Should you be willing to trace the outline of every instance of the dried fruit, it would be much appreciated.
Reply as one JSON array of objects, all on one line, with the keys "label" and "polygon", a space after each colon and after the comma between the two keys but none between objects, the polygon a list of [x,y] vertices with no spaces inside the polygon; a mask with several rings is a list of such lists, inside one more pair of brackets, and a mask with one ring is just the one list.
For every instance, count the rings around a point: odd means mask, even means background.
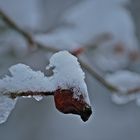
[{"label": "dried fruit", "polygon": [[91,106],[86,103],[82,95],[82,94],[78,97],[80,98],[74,98],[73,95],[74,94],[73,90],[69,89],[60,89],[56,90],[56,91],[54,95],[55,105],[56,107],[59,111],[64,113],[65,114],[70,114],[68,113],[80,115],[82,120],[85,122],[86,121],[87,121],[92,113]]}]

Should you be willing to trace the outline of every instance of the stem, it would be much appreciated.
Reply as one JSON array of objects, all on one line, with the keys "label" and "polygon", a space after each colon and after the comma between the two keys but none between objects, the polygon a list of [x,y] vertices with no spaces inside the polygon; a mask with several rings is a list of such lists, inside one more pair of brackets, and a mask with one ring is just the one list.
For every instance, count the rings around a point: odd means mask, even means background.
[{"label": "stem", "polygon": [[140,94],[140,87],[136,87],[136,88],[128,90],[126,93],[126,95],[130,95],[134,93],[138,93],[139,92]]},{"label": "stem", "polygon": [[106,88],[111,91],[117,93],[119,95],[124,95],[122,96],[127,95],[131,95],[135,93],[135,94],[139,92],[140,92],[140,87],[138,87],[131,89],[128,90],[124,93],[118,88],[115,86],[109,83],[101,76],[89,65],[80,59],[79,60],[80,64],[95,78],[97,80]]},{"label": "stem", "polygon": [[20,97],[27,96],[25,97],[30,96],[53,96],[54,94],[54,92],[41,92],[35,91],[37,92],[33,91],[27,91],[25,92],[15,92],[5,93],[4,95],[8,96],[13,99],[18,98],[16,97]]},{"label": "stem", "polygon": [[118,88],[110,84],[101,76],[89,65],[81,60],[80,58],[79,61],[80,63],[83,67],[84,68],[97,80],[105,87],[111,91],[116,92],[120,91],[119,90]]},{"label": "stem", "polygon": [[22,29],[10,18],[0,9],[0,16],[7,25],[11,28],[15,30],[23,36],[29,43],[30,44],[34,44],[34,42],[31,35]]},{"label": "stem", "polygon": [[44,46],[44,45],[37,42],[36,42],[30,34],[21,28],[9,17],[0,9],[0,18],[4,19],[3,20],[9,27],[17,32],[25,38],[30,45],[31,46],[36,46],[42,49],[47,50],[53,52],[61,51],[59,49],[47,46]]}]

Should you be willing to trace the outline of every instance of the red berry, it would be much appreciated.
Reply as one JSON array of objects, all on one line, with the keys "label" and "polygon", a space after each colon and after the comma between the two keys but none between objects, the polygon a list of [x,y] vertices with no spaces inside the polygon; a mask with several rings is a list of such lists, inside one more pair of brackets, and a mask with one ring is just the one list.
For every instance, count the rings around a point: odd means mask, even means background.
[{"label": "red berry", "polygon": [[59,89],[55,92],[54,96],[55,104],[56,107],[59,111],[64,113],[65,114],[70,114],[68,113],[80,115],[83,121],[87,121],[90,116],[92,113],[91,107],[86,103],[82,95],[79,96],[79,99],[74,98],[73,96],[74,92],[73,91],[68,89],[64,89],[64,90]]}]

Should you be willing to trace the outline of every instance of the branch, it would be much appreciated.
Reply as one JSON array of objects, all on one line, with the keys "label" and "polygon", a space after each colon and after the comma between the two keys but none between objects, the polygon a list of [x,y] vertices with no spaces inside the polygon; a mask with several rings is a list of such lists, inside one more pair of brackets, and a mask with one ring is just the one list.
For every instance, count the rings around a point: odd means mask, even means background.
[{"label": "branch", "polygon": [[27,91],[25,92],[16,92],[18,93],[12,92],[3,94],[3,95],[8,96],[13,99],[18,98],[16,97],[21,97],[26,96],[24,97],[33,96],[53,96],[54,94],[54,92],[41,92],[37,91],[35,92],[31,91]]},{"label": "branch", "polygon": [[84,68],[98,81],[105,87],[109,90],[114,92],[118,92],[120,90],[118,88],[110,84],[100,75],[89,65],[80,59],[79,58],[79,62],[83,67]]},{"label": "branch", "polygon": [[[5,93],[4,95],[8,96],[13,99],[14,99],[18,97],[22,97],[25,96],[23,97],[34,96],[54,96],[54,92],[43,92],[35,91],[37,92],[30,91],[26,91],[28,92],[20,92],[14,93],[16,92]],[[108,87],[108,89],[114,92],[118,92],[119,95],[129,95],[133,94],[137,92],[140,92],[140,87],[128,90],[125,94],[121,94],[121,92],[116,89],[117,88],[109,84],[99,75],[95,72],[94,71],[94,76],[97,76],[98,77],[98,81],[102,80],[101,81],[103,82],[99,82],[106,87]],[[80,59],[80,61],[83,65],[83,61],[82,63]],[[93,70],[92,71],[93,73]]]},{"label": "branch", "polygon": [[34,44],[34,42],[30,34],[25,31],[22,29],[12,20],[0,9],[0,16],[3,20],[8,26],[16,31],[22,35],[29,43],[30,44]]},{"label": "branch", "polygon": [[140,87],[137,87],[133,89],[129,89],[126,93],[126,95],[130,95],[136,93],[138,93],[139,92],[140,94]]},{"label": "branch", "polygon": [[123,92],[117,87],[109,83],[100,75],[89,65],[80,59],[79,60],[80,64],[84,67],[82,68],[85,68],[93,77],[94,78],[98,81],[106,88],[112,92],[114,92],[120,95],[124,95],[122,96],[127,95],[132,95],[132,94],[140,92],[140,87],[135,87],[137,88],[130,89],[125,92]]},{"label": "branch", "polygon": [[[33,44],[38,47],[44,50],[46,50],[54,53],[58,51],[60,51],[60,49],[55,48],[47,46],[44,45],[34,40],[32,36],[27,32],[22,29],[9,17],[0,9],[0,16],[8,26],[17,32],[21,35],[27,40],[29,44]],[[133,94],[140,91],[140,88],[135,88],[127,91],[125,94],[121,91],[115,86],[109,83],[100,75],[89,65],[81,60],[80,58],[79,60],[80,64],[91,74],[91,76],[101,83],[102,85],[112,92],[115,92],[121,95],[128,95]],[[113,37],[109,34],[104,34],[97,38],[94,45],[85,47],[86,48],[81,47],[75,50],[71,51],[72,54],[77,56],[85,51],[85,49],[89,49],[94,46],[94,47],[103,42],[112,38]],[[28,91],[30,92],[24,93],[24,92],[16,94],[16,98],[18,96],[27,96],[32,95],[30,96],[38,95],[49,96],[46,94],[53,95],[53,93],[34,92]],[[13,96],[12,94],[11,98]]]},{"label": "branch", "polygon": [[2,19],[9,27],[17,32],[25,38],[30,45],[31,46],[36,46],[42,49],[49,50],[47,51],[55,52],[60,51],[58,49],[47,46],[47,47],[35,41],[31,35],[27,32],[21,28],[8,16],[1,10],[3,9],[0,9],[0,18],[2,18]]}]

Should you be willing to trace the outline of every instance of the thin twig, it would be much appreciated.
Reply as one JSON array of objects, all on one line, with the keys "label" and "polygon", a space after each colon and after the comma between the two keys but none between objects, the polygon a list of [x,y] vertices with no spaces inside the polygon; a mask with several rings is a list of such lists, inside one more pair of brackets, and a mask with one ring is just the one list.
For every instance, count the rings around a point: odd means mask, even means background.
[{"label": "thin twig", "polygon": [[97,70],[95,70],[89,65],[82,60],[80,59],[78,60],[81,65],[82,67],[83,65],[83,69],[84,68],[98,81],[105,87],[109,90],[113,92],[114,94],[114,92],[120,95],[129,95],[140,92],[140,87],[138,87],[131,89],[127,90],[125,93],[123,92],[117,87],[109,83],[100,75],[95,71]]},{"label": "thin twig", "polygon": [[4,95],[8,96],[13,99],[18,98],[16,97],[21,97],[26,96],[24,97],[33,96],[53,96],[54,94],[54,92],[43,92],[35,91],[37,92],[33,91],[27,91],[25,92],[15,92],[5,93]]},{"label": "thin twig", "polygon": [[60,51],[56,48],[51,47],[47,46],[43,46],[45,45],[39,43],[35,41],[31,35],[23,29],[18,26],[13,20],[0,9],[0,18],[4,19],[3,20],[9,27],[17,32],[25,38],[30,45],[31,46],[36,46],[42,49],[49,50],[47,51],[55,52]]},{"label": "thin twig", "polygon": [[79,62],[83,67],[84,68],[97,80],[108,89],[111,91],[116,92],[120,91],[119,90],[118,88],[114,86],[109,83],[101,76],[89,65],[82,60],[80,59],[78,60]]},{"label": "thin twig", "polygon": [[[40,48],[54,53],[58,51],[59,51],[61,50],[53,47],[46,46],[32,39],[34,38],[27,32],[22,29],[9,17],[0,9],[0,16],[5,22],[8,26],[20,34],[31,44],[36,44],[34,45]],[[102,85],[112,92],[115,92],[119,94],[124,95],[124,93],[123,93],[115,86],[109,83],[93,69],[91,66],[84,62],[80,59],[79,60],[80,64],[90,73],[93,78],[97,79]],[[112,37],[108,35],[110,34],[105,34],[98,39],[94,46],[97,46],[99,43],[104,41],[104,39],[106,40],[111,38]],[[19,96],[26,96],[24,95],[29,96],[31,94],[32,97],[34,93],[35,95],[35,93],[39,95],[40,94],[44,96],[47,96],[47,94],[42,92],[41,93],[35,92],[36,93],[32,92],[26,93],[22,92],[22,93],[16,95]],[[128,90],[125,94],[125,95],[129,95],[140,91],[140,88],[139,87],[134,89]],[[79,55],[79,51],[81,55],[82,49],[83,48],[79,48],[79,49],[75,51],[71,51],[71,53],[75,55]],[[89,48],[90,48],[90,46],[86,47]]]},{"label": "thin twig", "polygon": [[11,21],[11,17],[10,19],[0,8],[0,16],[3,20],[9,27],[13,29],[19,33],[25,38],[26,38],[26,39],[30,44],[34,44],[34,42],[31,35],[28,34],[30,33],[28,33],[22,29],[12,20]]},{"label": "thin twig", "polygon": [[125,95],[130,95],[134,93],[140,93],[140,87],[135,87],[137,88],[130,89],[127,91]]}]

